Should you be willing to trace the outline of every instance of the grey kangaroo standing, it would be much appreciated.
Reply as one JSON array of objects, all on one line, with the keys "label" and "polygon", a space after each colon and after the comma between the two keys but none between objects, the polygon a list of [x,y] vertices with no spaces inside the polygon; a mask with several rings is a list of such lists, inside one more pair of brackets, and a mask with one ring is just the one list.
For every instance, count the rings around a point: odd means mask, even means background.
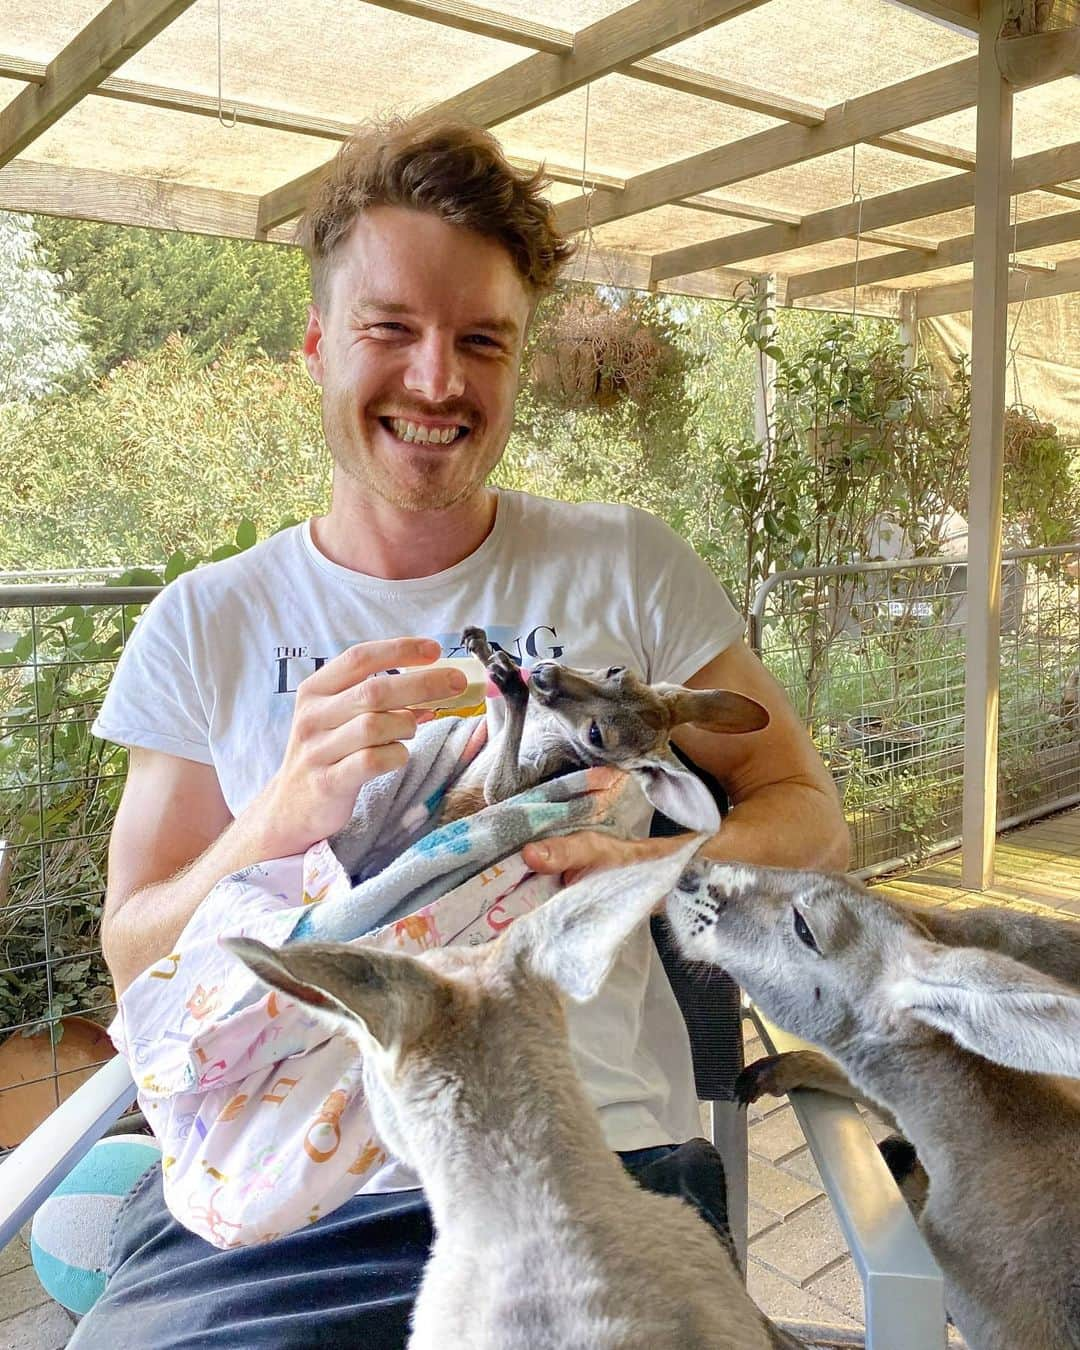
[{"label": "grey kangaroo standing", "polygon": [[492,648],[483,629],[471,627],[463,631],[463,646],[483,663],[505,701],[506,719],[502,730],[466,770],[445,797],[441,816],[448,820],[499,802],[561,773],[601,763],[631,770],[668,754],[670,731],[679,724],[692,723],[710,731],[738,734],[759,730],[769,724],[768,710],[750,698],[727,690],[694,690],[669,683],[650,686],[624,667],[611,667],[604,673],[578,670],[553,662],[542,662],[532,669],[528,683],[506,652]]},{"label": "grey kangaroo standing", "polygon": [[269,984],[298,1000],[363,1049],[365,1086],[377,1131],[388,1147],[418,1172],[431,1208],[437,1234],[415,1306],[409,1350],[768,1350],[797,1344],[764,1320],[746,1292],[726,1246],[683,1200],[642,1191],[611,1153],[573,1065],[562,1006],[564,995],[582,1002],[596,995],[623,942],[669,888],[699,839],[673,856],[585,877],[486,946],[442,948],[414,957],[355,945],[295,944],[276,951],[246,939],[228,939],[227,946]]},{"label": "grey kangaroo standing", "polygon": [[776,1023],[826,1049],[861,1094],[893,1115],[915,1147],[929,1177],[929,1190],[920,1225],[945,1275],[947,1307],[972,1350],[1076,1350],[1080,1345],[1080,1083],[1050,1074],[1080,1074],[1080,991],[998,952],[942,944],[918,917],[841,877],[748,866],[694,864],[684,873],[667,904],[677,941],[686,956],[722,965]]}]

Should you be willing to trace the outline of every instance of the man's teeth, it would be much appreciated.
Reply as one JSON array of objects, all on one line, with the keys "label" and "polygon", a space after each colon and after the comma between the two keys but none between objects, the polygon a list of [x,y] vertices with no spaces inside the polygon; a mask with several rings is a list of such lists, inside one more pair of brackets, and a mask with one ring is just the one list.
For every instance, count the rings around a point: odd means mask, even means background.
[{"label": "man's teeth", "polygon": [[397,437],[407,443],[438,444],[448,444],[457,438],[461,429],[457,426],[437,427],[428,427],[400,418],[389,419],[392,430]]}]

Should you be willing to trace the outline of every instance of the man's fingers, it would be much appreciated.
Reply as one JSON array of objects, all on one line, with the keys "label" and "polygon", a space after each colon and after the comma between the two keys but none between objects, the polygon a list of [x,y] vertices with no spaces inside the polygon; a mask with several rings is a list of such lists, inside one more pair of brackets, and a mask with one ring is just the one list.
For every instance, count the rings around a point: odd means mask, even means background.
[{"label": "man's fingers", "polygon": [[541,843],[529,843],[524,847],[523,856],[527,865],[536,872],[553,874],[607,866],[632,860],[634,843],[595,831],[580,831],[566,836],[548,838]]},{"label": "man's fingers", "polygon": [[302,687],[312,694],[327,695],[339,693],[380,672],[426,665],[439,658],[441,651],[439,643],[433,639],[411,637],[397,639],[365,642],[349,647],[302,681]]}]

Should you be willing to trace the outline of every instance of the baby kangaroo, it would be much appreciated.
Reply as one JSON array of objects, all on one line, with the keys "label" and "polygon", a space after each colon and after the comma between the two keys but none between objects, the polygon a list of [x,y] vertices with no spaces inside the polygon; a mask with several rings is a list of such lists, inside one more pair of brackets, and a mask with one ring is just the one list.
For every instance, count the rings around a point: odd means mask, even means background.
[{"label": "baby kangaroo", "polygon": [[893,1115],[916,1148],[930,1185],[920,1224],[945,1276],[947,1306],[972,1350],[1076,1350],[1080,1345],[1080,1085],[1049,1074],[1080,1074],[1080,991],[997,952],[941,945],[915,915],[838,876],[746,866],[694,864],[685,871],[667,904],[670,921],[684,954],[724,966],[775,1022],[827,1050],[861,1094]]},{"label": "baby kangaroo", "polygon": [[674,857],[585,877],[485,946],[440,948],[415,957],[351,945],[295,944],[276,951],[244,938],[226,944],[268,984],[307,1005],[329,1028],[353,1039],[364,1053],[363,1081],[382,1142],[418,1172],[432,1210],[436,1237],[415,1306],[409,1350],[767,1350],[796,1343],[767,1324],[746,1293],[724,1244],[684,1201],[641,1190],[610,1151],[572,1063],[561,999],[589,1000],[602,984],[622,943],[678,875],[694,843]]},{"label": "baby kangaroo", "polygon": [[491,648],[483,628],[465,628],[462,645],[484,664],[493,683],[503,694],[506,716],[502,730],[469,767],[444,799],[443,819],[452,819],[506,799],[556,775],[594,765],[611,765],[630,770],[667,755],[671,730],[680,724],[691,723],[711,731],[733,734],[760,730],[769,723],[769,711],[750,698],[727,690],[695,690],[671,684],[648,685],[625,667],[611,667],[605,673],[578,670],[553,662],[542,662],[532,669],[528,682],[506,652]]}]

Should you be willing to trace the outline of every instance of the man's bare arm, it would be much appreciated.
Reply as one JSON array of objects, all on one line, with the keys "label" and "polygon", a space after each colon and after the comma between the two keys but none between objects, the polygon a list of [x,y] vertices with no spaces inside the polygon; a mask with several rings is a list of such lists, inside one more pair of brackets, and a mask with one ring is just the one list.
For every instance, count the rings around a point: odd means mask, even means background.
[{"label": "man's bare arm", "polygon": [[[409,705],[452,697],[462,691],[466,678],[459,669],[422,669],[439,655],[438,644],[421,638],[359,644],[343,653],[300,684],[283,765],[263,791],[233,820],[213,768],[159,752],[134,749],[127,782],[110,841],[108,884],[102,930],[103,951],[119,993],[141,972],[168,953],[201,900],[227,874],[256,861],[298,853],[342,827],[349,818],[362,784],[402,766],[408,759],[407,741],[429,714],[413,713]],[[393,668],[403,672],[394,676],[374,673]]]}]

